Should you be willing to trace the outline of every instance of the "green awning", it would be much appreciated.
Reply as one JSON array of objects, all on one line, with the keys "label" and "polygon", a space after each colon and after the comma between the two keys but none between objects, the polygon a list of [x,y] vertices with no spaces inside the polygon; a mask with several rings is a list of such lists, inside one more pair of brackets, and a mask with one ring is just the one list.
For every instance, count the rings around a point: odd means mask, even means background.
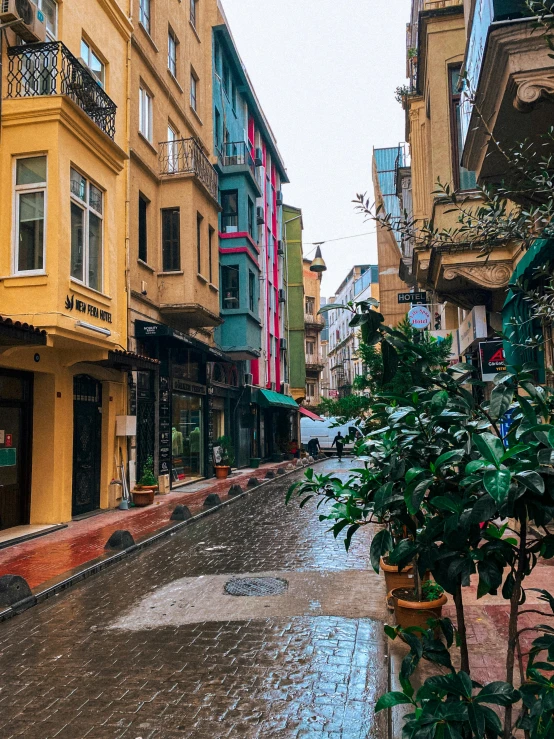
[{"label": "green awning", "polygon": [[284,408],[290,410],[298,409],[299,407],[292,397],[273,391],[264,389],[259,389],[258,391],[257,402],[260,407],[267,408]]},{"label": "green awning", "polygon": [[[510,285],[512,285],[519,279],[524,278],[532,282],[534,276],[533,271],[542,264],[551,260],[554,256],[554,239],[537,239],[520,260],[515,269],[510,280]],[[517,295],[510,289],[508,292],[504,305],[505,308]]]}]

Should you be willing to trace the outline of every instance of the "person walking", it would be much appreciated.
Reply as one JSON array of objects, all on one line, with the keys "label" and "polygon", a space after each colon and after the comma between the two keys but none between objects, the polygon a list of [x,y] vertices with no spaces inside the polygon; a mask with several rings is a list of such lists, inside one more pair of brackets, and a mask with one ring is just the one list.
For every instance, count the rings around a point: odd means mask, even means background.
[{"label": "person walking", "polygon": [[339,430],[332,444],[332,447],[336,445],[337,453],[339,462],[343,461],[342,460],[342,456],[344,447],[344,438]]},{"label": "person walking", "polygon": [[308,442],[308,454],[314,458],[320,453],[321,449],[318,437],[312,437]]}]

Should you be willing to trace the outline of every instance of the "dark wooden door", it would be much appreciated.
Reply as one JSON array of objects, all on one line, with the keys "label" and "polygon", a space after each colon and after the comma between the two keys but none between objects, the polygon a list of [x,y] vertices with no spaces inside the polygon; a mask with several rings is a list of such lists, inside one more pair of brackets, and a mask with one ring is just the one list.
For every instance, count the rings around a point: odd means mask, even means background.
[{"label": "dark wooden door", "polygon": [[102,408],[102,390],[101,383],[87,376],[75,376],[74,381],[74,424],[73,447],[73,484],[72,515],[76,516],[96,510],[100,507],[101,436]]}]

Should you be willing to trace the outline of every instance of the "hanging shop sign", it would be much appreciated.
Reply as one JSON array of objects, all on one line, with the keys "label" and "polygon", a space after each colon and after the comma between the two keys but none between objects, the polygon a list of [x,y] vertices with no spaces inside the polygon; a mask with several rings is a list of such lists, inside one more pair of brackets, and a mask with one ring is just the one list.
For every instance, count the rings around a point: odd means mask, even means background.
[{"label": "hanging shop sign", "polygon": [[86,303],[72,295],[66,295],[65,306],[66,310],[71,311],[75,310],[78,312],[86,314],[93,318],[98,319],[107,323],[112,323],[112,316],[111,312],[105,311],[90,303]]},{"label": "hanging shop sign", "polygon": [[408,321],[413,328],[423,330],[429,326],[432,319],[431,312],[424,306],[414,306],[408,313]]},{"label": "hanging shop sign", "polygon": [[490,342],[483,342],[479,344],[479,350],[481,365],[481,373],[483,381],[493,381],[497,373],[506,371],[506,366],[503,341],[494,341]]},{"label": "hanging shop sign", "polygon": [[460,349],[460,353],[464,353],[475,341],[479,339],[483,340],[487,338],[488,334],[487,323],[487,314],[485,306],[477,306],[472,309],[471,313],[467,316],[459,327]]},{"label": "hanging shop sign", "polygon": [[426,292],[406,292],[398,294],[398,304],[427,303],[427,296]]}]

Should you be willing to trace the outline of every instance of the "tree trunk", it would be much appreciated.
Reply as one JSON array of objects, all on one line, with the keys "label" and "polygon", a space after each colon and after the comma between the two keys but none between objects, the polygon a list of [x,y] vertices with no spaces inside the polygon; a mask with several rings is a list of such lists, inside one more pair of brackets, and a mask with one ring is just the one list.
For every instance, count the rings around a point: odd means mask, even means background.
[{"label": "tree trunk", "polygon": [[[526,512],[522,518],[521,523],[518,560],[515,575],[515,581],[512,595],[510,599],[510,609],[508,643],[508,647],[506,663],[506,681],[513,686],[514,678],[515,655],[518,639],[518,621],[519,605],[521,598],[521,588],[525,573],[527,561],[526,553],[527,531],[527,517]],[[510,704],[505,710],[504,739],[512,739],[512,724],[513,708]]]},{"label": "tree trunk", "polygon": [[460,578],[454,592],[454,601],[456,609],[457,624],[457,628],[460,639],[461,666],[461,670],[470,675],[470,667],[467,640],[467,632],[465,620],[465,615],[462,594],[461,578]]}]

